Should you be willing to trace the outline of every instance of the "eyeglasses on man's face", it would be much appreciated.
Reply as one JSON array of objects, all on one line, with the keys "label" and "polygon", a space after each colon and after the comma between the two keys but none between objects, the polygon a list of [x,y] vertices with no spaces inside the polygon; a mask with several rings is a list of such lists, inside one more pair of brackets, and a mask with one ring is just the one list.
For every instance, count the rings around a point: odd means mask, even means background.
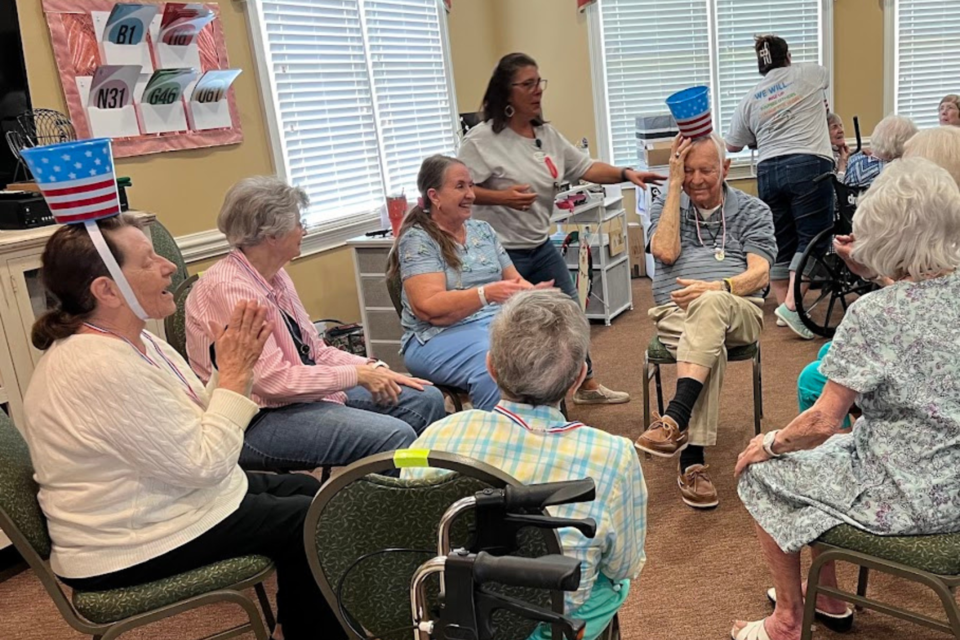
[{"label": "eyeglasses on man's face", "polygon": [[547,79],[541,78],[533,79],[524,82],[514,83],[510,86],[518,86],[528,92],[533,92],[539,88],[545,90],[548,82]]}]

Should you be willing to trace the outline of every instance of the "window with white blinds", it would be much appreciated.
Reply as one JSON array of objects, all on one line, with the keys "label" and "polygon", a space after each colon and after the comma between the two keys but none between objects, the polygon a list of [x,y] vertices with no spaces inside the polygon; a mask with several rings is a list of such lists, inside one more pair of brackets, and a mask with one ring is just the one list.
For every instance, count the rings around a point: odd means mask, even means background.
[{"label": "window with white blinds", "polygon": [[893,77],[887,79],[888,91],[892,86],[893,98],[892,109],[895,113],[912,118],[920,128],[938,126],[938,105],[944,95],[960,93],[960,65],[955,61],[960,47],[960,15],[954,2],[939,0],[895,0],[892,13],[893,29],[888,29],[886,42],[893,45]]},{"label": "window with white blinds", "polygon": [[740,99],[760,80],[753,45],[754,34],[775,33],[788,41],[794,62],[824,62],[827,44],[821,0],[599,0],[591,10],[591,18],[600,29],[592,31],[599,37],[592,55],[603,57],[599,65],[594,60],[594,68],[601,77],[594,77],[595,89],[604,93],[597,106],[606,109],[599,119],[601,132],[608,140],[601,140],[601,148],[608,150],[609,160],[618,165],[637,164],[636,116],[669,113],[664,100],[674,91],[701,84],[710,86],[715,130],[724,132]]},{"label": "window with white blinds", "polygon": [[386,195],[402,192],[416,194],[416,175],[423,157],[436,153],[455,152],[455,107],[449,80],[444,11],[439,0],[257,0],[261,35],[257,54],[263,57],[272,92],[267,108],[272,104],[276,135],[274,146],[281,153],[277,166],[291,183],[304,188],[311,200],[309,223],[316,224],[378,211]]}]

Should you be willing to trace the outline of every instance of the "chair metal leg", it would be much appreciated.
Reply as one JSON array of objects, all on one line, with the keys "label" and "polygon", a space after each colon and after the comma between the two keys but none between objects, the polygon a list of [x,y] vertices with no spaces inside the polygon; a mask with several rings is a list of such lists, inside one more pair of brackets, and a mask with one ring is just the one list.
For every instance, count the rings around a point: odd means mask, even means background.
[{"label": "chair metal leg", "polygon": [[762,432],[762,390],[760,374],[759,351],[759,345],[757,353],[753,360],[753,389],[754,411],[755,434],[758,435]]},{"label": "chair metal leg", "polygon": [[756,358],[757,378],[760,392],[759,403],[759,411],[761,420],[764,417],[763,410],[762,381],[762,358],[760,341],[757,341],[757,353]]},{"label": "chair metal leg", "polygon": [[255,591],[259,601],[267,628],[270,634],[272,634],[276,626],[276,621],[268,598],[262,582],[255,585]]},{"label": "chair metal leg", "polygon": [[815,557],[812,563],[808,574],[806,592],[804,600],[804,612],[801,627],[801,640],[811,640],[813,632],[817,595],[819,591],[819,581],[823,563],[825,565],[824,554],[820,554],[819,556]]},{"label": "chair metal leg", "polygon": [[662,387],[660,367],[659,364],[654,363],[654,372],[657,394],[657,402],[659,415],[664,416],[664,407]]},{"label": "chair metal leg", "polygon": [[644,354],[643,371],[643,429],[644,431],[649,428],[651,420],[650,419],[650,404],[649,391],[650,379],[652,376],[651,366],[649,362],[647,354]]},{"label": "chair metal leg", "polygon": [[[860,566],[858,574],[857,595],[865,598],[867,590],[869,574],[869,567],[864,566]],[[862,611],[863,609],[862,605],[857,604],[855,607],[855,611]]]}]

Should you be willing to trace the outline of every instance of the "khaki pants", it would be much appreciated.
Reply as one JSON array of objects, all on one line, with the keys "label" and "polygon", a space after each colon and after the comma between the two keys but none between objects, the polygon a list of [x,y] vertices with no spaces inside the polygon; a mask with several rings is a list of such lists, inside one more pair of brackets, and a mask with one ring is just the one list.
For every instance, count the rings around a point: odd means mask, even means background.
[{"label": "khaki pants", "polygon": [[688,433],[690,445],[711,446],[716,445],[720,395],[727,358],[727,348],[749,345],[758,342],[763,325],[763,313],[757,302],[724,292],[711,291],[704,294],[689,305],[686,311],[671,303],[651,308],[647,315],[656,322],[659,339],[678,361],[701,365],[711,370],[692,412]]}]

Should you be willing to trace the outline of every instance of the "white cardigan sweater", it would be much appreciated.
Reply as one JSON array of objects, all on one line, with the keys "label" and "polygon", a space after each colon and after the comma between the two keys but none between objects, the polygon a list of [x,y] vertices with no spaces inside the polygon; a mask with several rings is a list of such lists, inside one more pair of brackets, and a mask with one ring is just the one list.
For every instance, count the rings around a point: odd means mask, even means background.
[{"label": "white cardigan sweater", "polygon": [[247,490],[247,478],[237,464],[246,426],[259,409],[250,399],[223,389],[205,389],[184,360],[167,344],[155,339],[165,355],[181,371],[206,408],[198,406],[149,341],[145,341],[148,355],[159,367],[147,363],[131,345],[110,336],[78,334],[55,343],[42,358],[32,378],[24,400],[26,418],[23,427],[40,488],[39,501],[48,521],[53,546],[51,564],[56,574],[70,578],[83,578],[114,572],[153,559],[198,537],[236,510]]}]

